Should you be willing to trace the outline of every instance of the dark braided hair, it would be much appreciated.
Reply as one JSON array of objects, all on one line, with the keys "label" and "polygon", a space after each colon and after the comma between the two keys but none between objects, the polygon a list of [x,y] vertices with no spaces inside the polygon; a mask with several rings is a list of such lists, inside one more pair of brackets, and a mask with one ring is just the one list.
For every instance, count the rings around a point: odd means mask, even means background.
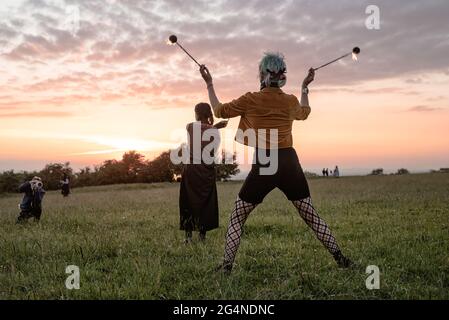
[{"label": "dark braided hair", "polygon": [[195,112],[197,116],[197,118],[201,121],[205,120],[211,125],[213,125],[214,121],[214,120],[211,107],[208,103],[201,102],[203,103],[198,103],[195,107]]}]

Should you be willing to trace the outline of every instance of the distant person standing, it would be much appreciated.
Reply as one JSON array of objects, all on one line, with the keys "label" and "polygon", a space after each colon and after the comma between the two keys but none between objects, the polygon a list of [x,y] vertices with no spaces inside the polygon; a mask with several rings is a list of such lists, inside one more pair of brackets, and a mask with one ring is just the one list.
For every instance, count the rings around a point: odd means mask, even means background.
[{"label": "distant person standing", "polygon": [[326,171],[324,167],[322,170],[322,174],[324,178],[326,175]]},{"label": "distant person standing", "polygon": [[329,169],[327,168],[326,167],[325,172],[326,177],[330,176],[329,175]]},{"label": "distant person standing", "polygon": [[[203,158],[203,150],[215,137],[209,137],[209,141],[202,140],[207,136],[206,131],[218,135],[218,129],[226,128],[227,122],[222,121],[214,125],[214,120],[211,107],[206,103],[200,103],[195,106],[195,112],[196,122],[188,124],[186,128],[188,133],[188,137],[189,163],[184,165],[182,175],[179,200],[180,218],[180,229],[185,231],[185,243],[188,244],[192,242],[192,231],[198,231],[200,241],[204,241],[206,237],[206,232],[219,227],[219,217],[218,200],[216,184],[216,169],[214,163],[210,164],[206,163]],[[211,150],[211,158],[215,157]],[[196,129],[199,134],[194,134]],[[194,148],[196,144],[199,148]]]},{"label": "distant person standing", "polygon": [[337,165],[334,170],[333,176],[337,178],[340,176],[339,169]]},{"label": "distant person standing", "polygon": [[19,192],[24,193],[22,201],[19,207],[21,211],[17,220],[17,223],[22,223],[28,220],[29,218],[34,217],[35,221],[39,221],[42,213],[42,201],[45,194],[45,190],[43,189],[43,185],[42,181],[40,177],[34,177],[32,180],[24,183],[19,187]]},{"label": "distant person standing", "polygon": [[65,172],[63,178],[60,182],[61,184],[61,193],[63,196],[64,197],[68,197],[68,196],[70,193],[70,181],[68,176]]}]

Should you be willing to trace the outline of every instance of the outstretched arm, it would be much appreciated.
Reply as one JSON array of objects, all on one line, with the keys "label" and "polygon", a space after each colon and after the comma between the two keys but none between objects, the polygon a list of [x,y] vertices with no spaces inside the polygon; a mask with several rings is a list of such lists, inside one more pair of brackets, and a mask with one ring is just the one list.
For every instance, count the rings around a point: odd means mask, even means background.
[{"label": "outstretched arm", "polygon": [[297,120],[306,120],[310,114],[311,110],[309,103],[308,94],[308,86],[314,79],[314,77],[315,73],[313,68],[309,69],[308,74],[304,80],[301,89],[301,99],[296,111],[295,118]]},{"label": "outstretched arm", "polygon": [[309,106],[308,91],[308,86],[314,79],[315,74],[315,70],[312,68],[310,68],[306,77],[303,81],[303,83],[301,89],[301,98],[300,105],[303,106]]},{"label": "outstretched arm", "polygon": [[29,181],[27,182],[26,182],[20,185],[18,189],[20,193],[22,193],[27,192],[31,190],[31,185]]},{"label": "outstretched arm", "polygon": [[212,107],[215,117],[227,119],[240,116],[244,113],[246,109],[249,102],[247,96],[245,95],[228,103],[222,104],[219,100],[215,92],[213,84],[212,77],[209,71],[205,65],[201,65],[200,69],[200,73],[207,85],[208,92],[210,103]]},{"label": "outstretched arm", "polygon": [[221,129],[225,128],[228,124],[228,120],[223,120],[225,121],[221,121],[215,124],[213,127],[217,129]]},{"label": "outstretched arm", "polygon": [[206,83],[209,97],[210,103],[214,111],[220,104],[220,102],[216,94],[214,89],[212,77],[208,69],[205,65],[201,65],[200,70],[200,72],[203,78]]}]

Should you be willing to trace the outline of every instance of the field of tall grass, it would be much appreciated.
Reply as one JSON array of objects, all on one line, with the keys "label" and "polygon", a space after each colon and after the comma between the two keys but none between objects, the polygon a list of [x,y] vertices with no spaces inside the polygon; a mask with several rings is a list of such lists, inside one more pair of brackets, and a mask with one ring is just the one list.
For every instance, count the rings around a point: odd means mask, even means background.
[{"label": "field of tall grass", "polygon": [[[282,193],[276,190],[252,213],[247,223],[233,273],[229,277],[213,271],[222,258],[226,227],[234,201],[240,187],[240,182],[219,183],[220,228],[208,233],[206,243],[195,242],[187,246],[183,243],[184,235],[179,229],[178,200],[179,184],[121,185],[75,189],[70,197],[65,200],[58,192],[49,192],[44,200],[44,210],[41,222],[15,225],[21,195],[16,194],[0,195],[0,299],[429,299],[449,299],[449,173],[395,176],[348,177],[310,179],[310,187],[316,208],[331,227],[344,252],[357,263],[357,267],[350,270],[338,270],[332,258],[317,240]],[[65,286],[66,275],[65,270],[67,265],[75,265],[80,267],[80,290],[68,290]],[[380,290],[367,290],[365,283],[367,265],[377,265],[380,270]]]}]

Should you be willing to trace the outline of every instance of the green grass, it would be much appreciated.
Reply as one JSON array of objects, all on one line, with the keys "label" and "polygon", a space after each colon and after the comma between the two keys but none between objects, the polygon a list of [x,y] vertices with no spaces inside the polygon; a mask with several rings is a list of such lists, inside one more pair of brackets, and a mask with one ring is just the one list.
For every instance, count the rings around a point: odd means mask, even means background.
[{"label": "green grass", "polygon": [[[0,197],[0,299],[281,299],[449,299],[449,174],[423,174],[419,175],[369,177],[348,177],[337,179],[312,179],[310,183],[314,203],[321,215],[329,224],[342,248],[360,267],[353,270],[339,270],[330,256],[299,217],[294,208],[279,191],[273,191],[248,219],[233,274],[227,277],[212,271],[222,258],[226,227],[240,183],[223,183],[218,185],[220,205],[220,228],[209,233],[206,245],[196,242],[188,247],[183,244],[183,233],[178,230],[178,184],[169,184],[112,186],[78,189],[66,200],[56,192],[49,192],[45,198],[43,218],[40,224],[30,223],[23,226],[15,224],[20,195],[8,195]],[[372,264],[379,266],[381,273],[381,290],[367,290],[365,286],[365,267]],[[67,290],[65,286],[65,267],[73,264],[79,266],[81,273],[81,290]]]}]

